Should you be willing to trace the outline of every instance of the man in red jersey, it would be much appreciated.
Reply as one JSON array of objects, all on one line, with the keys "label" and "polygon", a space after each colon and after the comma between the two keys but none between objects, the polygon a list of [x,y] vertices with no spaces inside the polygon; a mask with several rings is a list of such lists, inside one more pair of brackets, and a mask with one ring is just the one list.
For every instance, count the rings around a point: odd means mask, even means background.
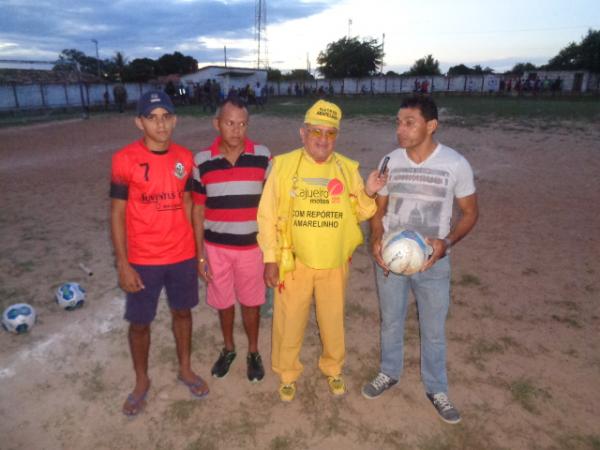
[{"label": "man in red jersey", "polygon": [[230,98],[220,106],[213,121],[213,126],[219,134],[212,145],[195,155],[193,221],[196,237],[199,275],[207,282],[207,304],[218,310],[224,342],[224,346],[211,370],[212,375],[218,379],[226,376],[236,356],[233,330],[236,299],[240,303],[243,323],[248,338],[247,377],[250,382],[258,382],[264,378],[264,370],[261,357],[258,351],[258,337],[260,317],[259,309],[265,300],[265,285],[263,279],[263,257],[256,240],[258,226],[256,221],[257,209],[265,179],[269,171],[271,156],[267,147],[254,143],[246,138],[249,117],[246,105],[236,98]]},{"label": "man in red jersey", "polygon": [[174,107],[169,97],[164,92],[152,91],[142,95],[138,102],[136,125],[143,133],[143,138],[123,148],[113,156],[111,179],[111,230],[120,286],[127,293],[125,319],[129,321],[129,342],[136,379],[134,388],[123,405],[123,413],[130,416],[136,415],[143,409],[150,384],[148,373],[148,358],[150,342],[150,325],[156,314],[159,296],[163,286],[166,290],[172,317],[172,326],[179,363],[178,379],[187,386],[193,397],[207,396],[209,390],[204,380],[192,371],[190,362],[192,325],[191,308],[198,304],[198,286],[193,229],[191,223],[191,196],[193,157],[190,151],[170,141],[176,122]]}]

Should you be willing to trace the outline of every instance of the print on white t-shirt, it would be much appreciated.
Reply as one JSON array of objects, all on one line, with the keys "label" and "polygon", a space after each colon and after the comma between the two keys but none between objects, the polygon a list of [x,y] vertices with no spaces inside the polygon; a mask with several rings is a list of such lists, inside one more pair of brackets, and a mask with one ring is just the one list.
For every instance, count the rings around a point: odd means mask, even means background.
[{"label": "print on white t-shirt", "polygon": [[388,184],[381,190],[380,195],[389,195],[387,212],[384,218],[384,227],[387,233],[405,229],[417,231],[426,237],[443,238],[449,233],[454,197],[460,198],[473,194],[475,190],[472,170],[465,158],[451,148],[439,144],[433,152],[423,163],[417,164],[408,157],[405,149],[399,148],[390,153]]}]

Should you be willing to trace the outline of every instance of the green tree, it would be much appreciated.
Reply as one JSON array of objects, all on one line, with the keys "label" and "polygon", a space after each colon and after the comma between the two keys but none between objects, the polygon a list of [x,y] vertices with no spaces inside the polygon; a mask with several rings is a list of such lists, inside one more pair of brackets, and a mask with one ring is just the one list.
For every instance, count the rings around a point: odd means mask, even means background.
[{"label": "green tree", "polygon": [[554,57],[550,59],[547,65],[543,66],[544,69],[557,70],[588,70],[596,73],[600,73],[600,30],[594,30],[590,29],[585,37],[584,36],[579,44],[573,42],[569,44],[564,48]]},{"label": "green tree", "polygon": [[386,76],[400,76],[400,74],[392,70],[390,70],[386,72]]},{"label": "green tree", "polygon": [[75,64],[78,63],[81,72],[97,75],[98,62],[95,58],[88,56],[83,52],[76,49],[64,49],[60,54],[57,63],[53,66],[53,70],[58,71],[70,71],[75,70]]},{"label": "green tree", "polygon": [[360,41],[357,37],[351,38],[345,37],[335,42],[329,43],[325,51],[320,52],[317,59],[319,72],[327,78],[362,77],[373,75],[377,72],[382,63],[384,55],[382,45],[378,44],[377,39],[368,39]]},{"label": "green tree", "polygon": [[283,79],[288,80],[298,80],[307,81],[314,80],[314,77],[308,70],[304,69],[295,69],[290,72],[290,73],[283,75]]},{"label": "green tree", "polygon": [[458,64],[460,65],[453,66],[449,68],[448,73],[449,76],[468,75],[472,74],[473,71],[474,70],[463,64]]},{"label": "green tree", "polygon": [[484,68],[481,67],[481,65],[475,65],[473,68],[473,73],[476,74],[490,74],[494,72],[495,71],[491,68],[487,66]]},{"label": "green tree", "polygon": [[128,73],[127,66],[127,60],[123,52],[117,51],[112,59],[108,59],[103,61],[104,72],[108,80],[114,82],[120,82],[125,81],[126,75]]},{"label": "green tree", "polygon": [[177,51],[172,54],[163,54],[157,61],[157,75],[164,75],[177,74],[181,75],[197,72],[198,64],[197,60],[190,56],[186,56]]},{"label": "green tree", "polygon": [[430,54],[423,58],[416,60],[412,67],[405,73],[406,75],[417,76],[442,75],[439,66],[439,61],[433,58],[434,57]]},{"label": "green tree", "polygon": [[494,72],[493,68],[488,67],[482,68],[481,65],[476,65],[472,68],[469,67],[463,64],[460,64],[455,66],[450,67],[448,71],[448,75],[452,76],[461,75],[484,74],[490,74]]},{"label": "green tree", "polygon": [[278,69],[274,69],[269,67],[268,69],[267,67],[267,80],[270,81],[281,81],[283,77],[281,71]]},{"label": "green tree", "polygon": [[539,69],[533,64],[528,62],[526,63],[518,63],[507,73],[514,74],[520,76],[521,76],[527,71],[534,71]]},{"label": "green tree", "polygon": [[149,58],[136,58],[129,63],[125,68],[123,76],[123,81],[142,82],[146,82],[152,79],[156,78],[156,61]]}]

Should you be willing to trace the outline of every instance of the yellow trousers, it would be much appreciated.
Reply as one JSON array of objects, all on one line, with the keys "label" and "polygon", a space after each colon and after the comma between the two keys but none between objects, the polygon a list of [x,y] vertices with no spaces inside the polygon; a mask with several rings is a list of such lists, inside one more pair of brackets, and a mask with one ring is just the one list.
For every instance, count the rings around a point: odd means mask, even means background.
[{"label": "yellow trousers", "polygon": [[286,274],[283,290],[275,289],[272,335],[272,368],[280,377],[282,383],[291,383],[298,379],[303,369],[299,356],[310,311],[313,295],[315,299],[316,315],[322,346],[322,353],[319,360],[319,368],[326,376],[336,376],[341,374],[345,356],[344,318],[345,291],[348,275],[348,263],[334,269],[313,269],[306,266],[296,259],[294,271]]}]

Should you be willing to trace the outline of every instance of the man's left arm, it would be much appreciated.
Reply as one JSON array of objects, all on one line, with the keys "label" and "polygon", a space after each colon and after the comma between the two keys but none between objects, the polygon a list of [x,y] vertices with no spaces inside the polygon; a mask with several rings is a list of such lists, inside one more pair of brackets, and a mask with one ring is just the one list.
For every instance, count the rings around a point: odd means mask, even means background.
[{"label": "man's left arm", "polygon": [[460,212],[460,217],[454,227],[445,239],[427,239],[428,243],[433,247],[433,253],[420,271],[424,271],[433,266],[437,260],[445,256],[450,246],[454,245],[465,237],[473,228],[478,220],[479,214],[477,198],[477,193],[468,196],[456,199]]}]

